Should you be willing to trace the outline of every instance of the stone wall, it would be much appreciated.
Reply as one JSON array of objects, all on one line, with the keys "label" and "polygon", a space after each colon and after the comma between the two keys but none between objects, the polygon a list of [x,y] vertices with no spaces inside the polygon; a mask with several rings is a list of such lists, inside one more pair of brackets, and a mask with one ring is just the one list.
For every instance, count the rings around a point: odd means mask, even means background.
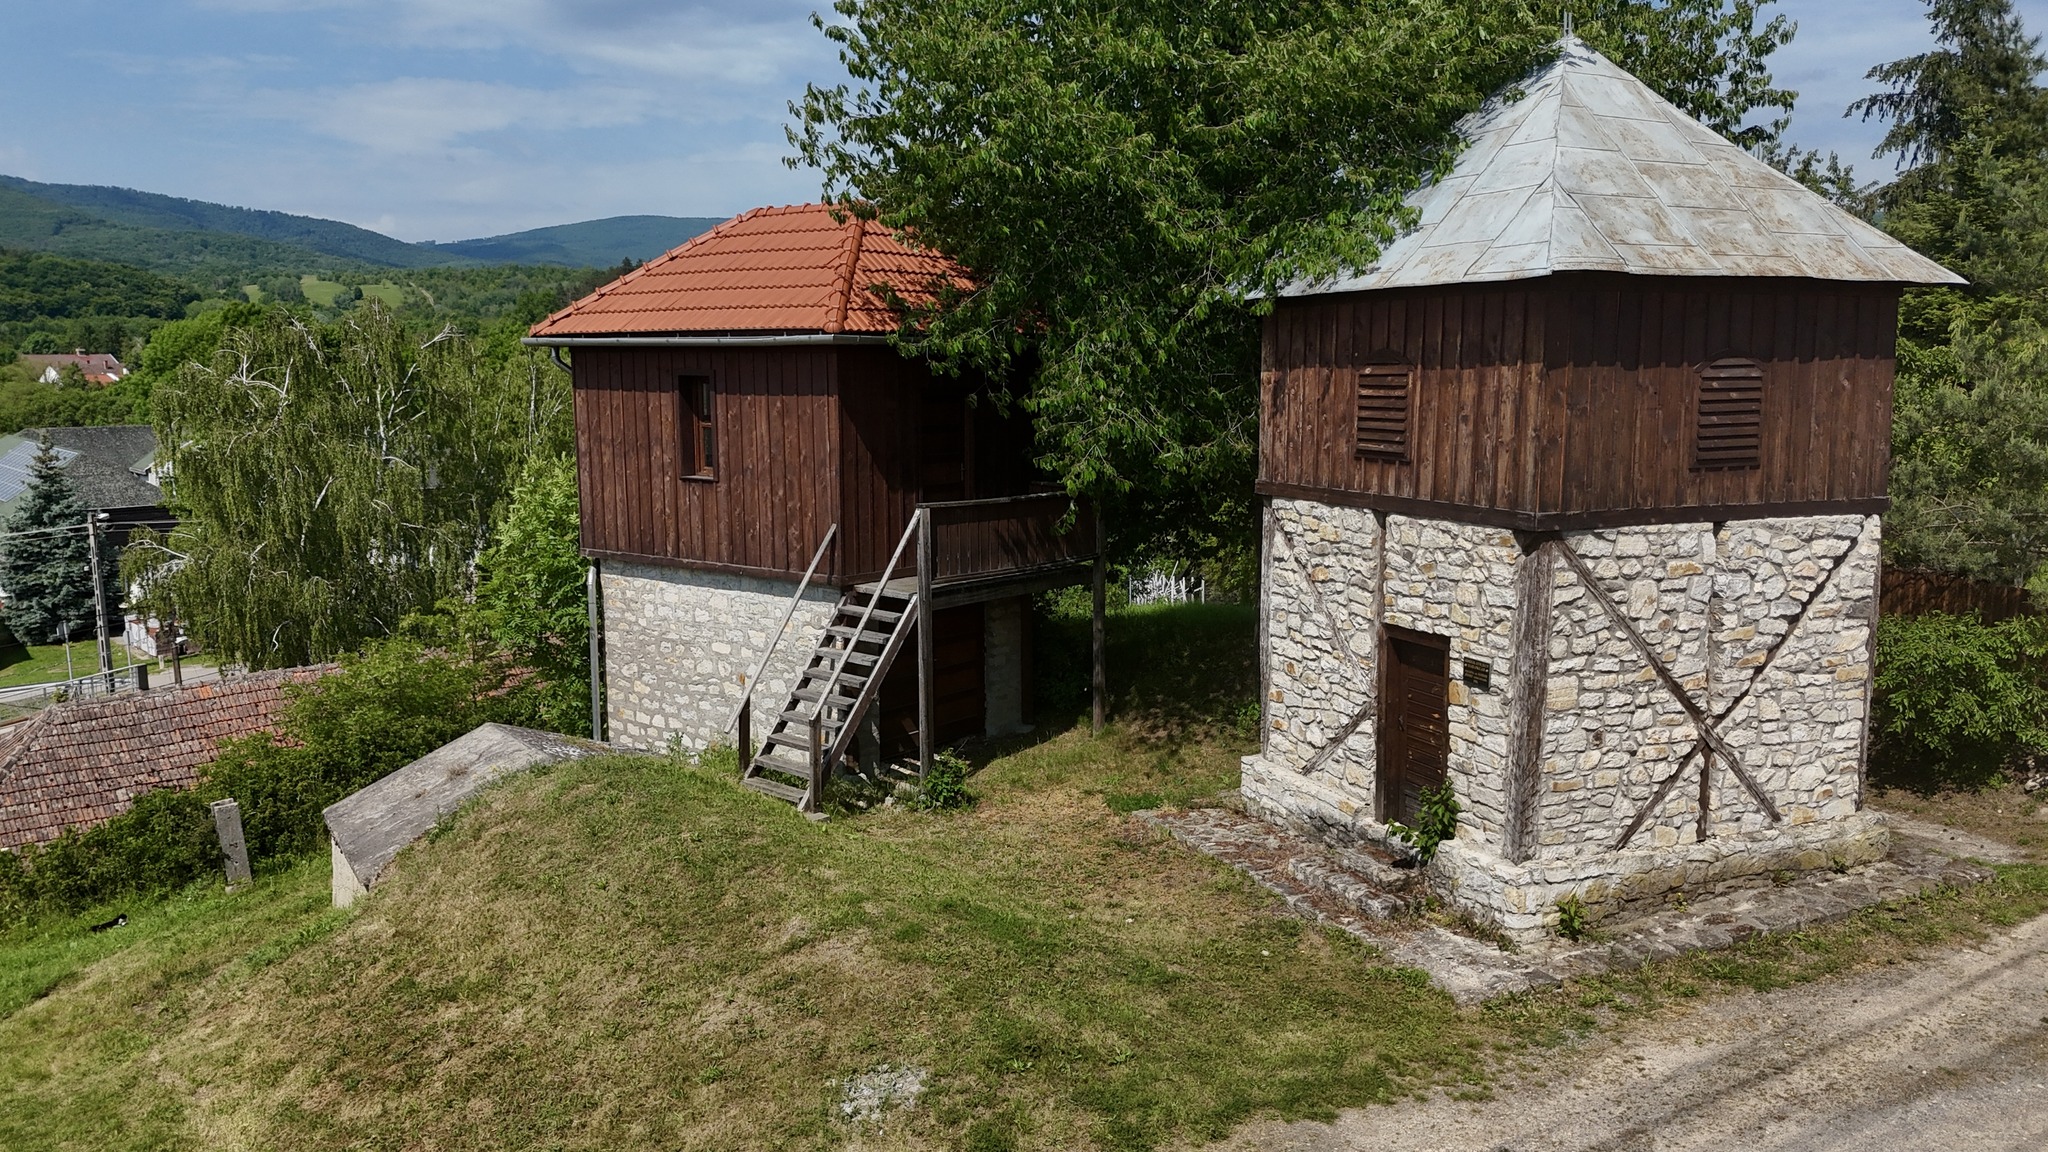
[{"label": "stone wall", "polygon": [[[1862,861],[1884,837],[1859,813],[1879,530],[1876,517],[1822,517],[1666,525],[1567,533],[1548,546],[1496,529],[1276,498],[1266,573],[1267,734],[1262,753],[1246,760],[1242,791],[1253,810],[1338,842],[1387,838],[1374,812],[1377,663],[1383,624],[1443,636],[1450,642],[1449,776],[1463,808],[1457,842],[1440,854],[1439,879],[1463,905],[1515,932],[1538,932],[1558,896],[1574,891],[1599,915],[1633,907],[1683,886],[1739,884],[1777,870]],[[1699,731],[1695,720],[1643,653],[1646,647],[1706,717],[1783,818],[1774,823],[1720,755],[1709,775],[1706,839],[1700,838]],[[1509,777],[1518,754],[1536,794],[1518,862],[1507,859]],[[1510,753],[1513,671],[1522,660],[1545,676],[1529,685],[1532,746]],[[1539,597],[1550,587],[1549,620],[1532,613],[1528,644],[1542,642],[1548,651],[1516,652],[1517,576]],[[1673,785],[1624,847],[1620,837],[1668,778]],[[1474,659],[1491,664],[1490,688],[1467,688],[1462,674]]]},{"label": "stone wall", "polygon": [[991,736],[1012,735],[1029,729],[1025,706],[1025,680],[1028,673],[1027,645],[1030,622],[1028,597],[1014,597],[990,601],[984,605],[984,706],[985,734]]},{"label": "stone wall", "polygon": [[[730,739],[725,728],[797,587],[796,582],[606,560],[601,569],[604,623],[606,703],[610,740],[629,747],[657,750],[674,743],[693,751]],[[839,599],[838,591],[813,585],[793,615],[755,694],[756,712],[774,715],[785,701]]]}]

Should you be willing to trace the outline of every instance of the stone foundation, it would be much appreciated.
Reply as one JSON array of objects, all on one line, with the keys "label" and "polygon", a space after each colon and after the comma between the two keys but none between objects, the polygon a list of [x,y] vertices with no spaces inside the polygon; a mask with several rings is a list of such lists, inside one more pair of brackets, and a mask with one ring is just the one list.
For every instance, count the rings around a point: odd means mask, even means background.
[{"label": "stone foundation", "polygon": [[[601,570],[604,619],[606,705],[610,741],[632,748],[662,750],[674,745],[693,752],[731,739],[726,727],[798,583],[704,571],[605,561]],[[985,735],[1004,736],[1028,729],[1029,597],[988,601],[980,615]],[[754,696],[758,725],[764,724],[786,701],[841,596],[837,589],[812,585],[795,611]],[[898,656],[898,672],[915,667],[915,644]],[[876,758],[871,742],[861,754],[865,763]]]},{"label": "stone foundation", "polygon": [[[692,752],[731,739],[725,730],[751,676],[796,590],[797,582],[606,560],[600,569],[604,619],[606,708],[611,742],[634,748],[660,750],[675,744]],[[839,600],[838,590],[811,586],[789,622],[755,696],[757,709],[778,709],[787,697]]]},{"label": "stone foundation", "polygon": [[[1884,830],[1860,814],[1879,532],[1877,517],[1835,516],[1650,526],[1522,537],[1506,530],[1276,498],[1265,579],[1267,720],[1264,750],[1244,763],[1245,802],[1266,817],[1338,843],[1389,839],[1376,799],[1379,656],[1387,625],[1443,637],[1449,642],[1448,775],[1462,808],[1457,835],[1431,868],[1440,891],[1465,910],[1525,937],[1555,922],[1557,899],[1576,894],[1596,920],[1686,892],[1764,881],[1777,872],[1860,863],[1883,856]],[[1702,820],[1700,728],[1686,703],[1695,705],[1779,815],[1774,821],[1719,752],[1708,775]]]}]

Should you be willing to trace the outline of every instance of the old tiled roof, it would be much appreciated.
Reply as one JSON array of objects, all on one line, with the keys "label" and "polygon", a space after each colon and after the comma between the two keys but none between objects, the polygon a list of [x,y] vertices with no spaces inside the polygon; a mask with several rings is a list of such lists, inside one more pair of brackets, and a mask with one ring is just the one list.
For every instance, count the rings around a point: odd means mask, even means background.
[{"label": "old tiled roof", "polygon": [[32,428],[0,437],[0,517],[10,511],[23,493],[23,485],[4,483],[6,477],[24,481],[42,435],[47,434],[64,459],[61,467],[81,502],[91,510],[146,508],[163,504],[163,492],[135,472],[136,461],[153,458],[157,445],[152,425],[109,425],[105,426]]},{"label": "old tiled roof", "polygon": [[1282,296],[1539,277],[1557,272],[1594,270],[1646,275],[1789,277],[1916,284],[1961,283],[1960,278],[1779,172],[1661,98],[1646,85],[1580,41],[1567,36],[1556,61],[1522,83],[1518,102],[1497,97],[1459,126],[1469,144],[1449,176],[1410,197],[1420,224],[1390,244],[1373,267],[1332,281],[1291,286]]},{"label": "old tiled roof", "polygon": [[610,335],[759,334],[887,334],[899,325],[881,285],[907,301],[929,300],[942,282],[966,283],[960,267],[941,255],[913,247],[875,221],[863,221],[827,204],[757,208],[723,223],[533,326],[530,334],[537,339]]},{"label": "old tiled roof", "polygon": [[50,706],[29,720],[0,731],[0,851],[52,840],[66,828],[92,826],[126,810],[139,795],[156,788],[194,786],[200,768],[215,760],[220,740],[271,730],[286,700],[285,686],[312,681],[330,668],[317,667],[261,673],[219,682]]}]

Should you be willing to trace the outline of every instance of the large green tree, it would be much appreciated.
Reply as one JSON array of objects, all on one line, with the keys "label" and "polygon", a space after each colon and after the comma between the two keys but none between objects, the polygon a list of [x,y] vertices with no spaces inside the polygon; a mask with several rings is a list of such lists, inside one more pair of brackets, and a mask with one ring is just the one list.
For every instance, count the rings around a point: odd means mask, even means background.
[{"label": "large green tree", "polygon": [[[1558,33],[1555,7],[1493,0],[1137,0],[1053,4],[1036,0],[838,0],[839,23],[819,24],[839,46],[851,83],[811,89],[792,107],[794,158],[822,170],[829,194],[964,262],[976,275],[974,287],[912,312],[901,339],[908,352],[988,373],[1036,415],[1044,463],[1074,492],[1123,496],[1126,542],[1186,553],[1250,538],[1259,300],[1289,280],[1367,263],[1406,221],[1402,198],[1456,156],[1455,121],[1541,60]],[[1579,32],[1679,103],[1732,134],[1755,108],[1787,108],[1791,96],[1772,87],[1762,61],[1791,31],[1781,20],[1757,28],[1758,2],[1606,0],[1588,5]]]},{"label": "large green tree", "polygon": [[1890,124],[1876,154],[1895,156],[1901,167],[1896,179],[1876,193],[1875,202],[1884,226],[1912,246],[1965,275],[1971,287],[1916,293],[1908,302],[1902,322],[1905,335],[1922,341],[1943,342],[1958,321],[1975,325],[2008,323],[2020,317],[2048,321],[2048,94],[2038,82],[2047,61],[2008,0],[1926,0],[1936,49],[1875,67],[1868,76],[1887,87],[1852,105],[1849,112]]},{"label": "large green tree", "polygon": [[57,638],[67,623],[74,639],[94,637],[90,544],[85,526],[88,512],[75,493],[47,436],[40,441],[21,502],[4,524],[5,537],[0,537],[0,589],[4,589],[6,622],[11,632],[26,643],[46,643]]},{"label": "large green tree", "polygon": [[174,610],[203,644],[227,657],[259,666],[282,666],[331,657],[393,630],[404,616],[467,592],[474,564],[526,458],[567,450],[567,378],[540,357],[490,350],[450,329],[423,337],[371,303],[325,327],[273,310],[227,332],[207,362],[189,362],[152,393],[157,430],[170,464],[170,497],[181,523],[169,537],[134,549],[159,563],[130,573],[150,577],[153,607]]}]

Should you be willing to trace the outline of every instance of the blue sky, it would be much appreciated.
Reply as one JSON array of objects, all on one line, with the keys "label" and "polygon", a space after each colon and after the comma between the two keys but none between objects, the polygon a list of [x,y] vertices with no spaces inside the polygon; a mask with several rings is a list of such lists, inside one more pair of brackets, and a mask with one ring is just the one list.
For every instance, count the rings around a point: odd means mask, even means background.
[{"label": "blue sky", "polygon": [[[0,172],[51,182],[116,184],[208,200],[342,219],[409,240],[450,240],[625,213],[721,216],[758,204],[809,200],[819,192],[816,175],[784,167],[786,106],[807,81],[834,82],[840,74],[834,50],[810,25],[812,0],[0,0],[0,26],[11,49],[0,101]],[[1839,151],[1872,178],[1889,166],[1866,159],[1881,128],[1840,119],[1843,106],[1869,89],[1862,75],[1871,64],[1922,51],[1929,43],[1921,0],[1784,0],[1777,8],[1801,23],[1800,36],[1773,59],[1777,81],[1802,93],[1791,136],[1801,144]],[[2030,29],[2048,30],[2048,0],[2019,0]]]}]

